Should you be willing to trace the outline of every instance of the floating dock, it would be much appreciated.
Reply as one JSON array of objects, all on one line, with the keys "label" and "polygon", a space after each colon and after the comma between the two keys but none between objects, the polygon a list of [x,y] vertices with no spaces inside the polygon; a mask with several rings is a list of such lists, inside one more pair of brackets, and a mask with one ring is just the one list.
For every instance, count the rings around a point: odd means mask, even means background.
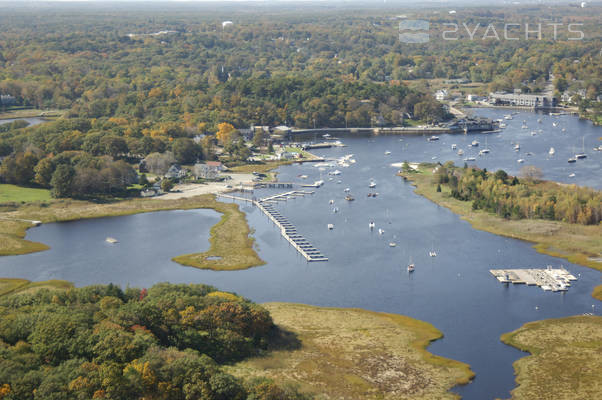
[{"label": "floating dock", "polygon": [[539,286],[545,291],[567,291],[571,281],[578,279],[563,268],[553,269],[550,265],[545,269],[494,269],[490,270],[491,274],[502,283],[507,283],[533,285]]},{"label": "floating dock", "polygon": [[280,228],[282,236],[309,262],[328,261],[328,258],[326,257],[306,239],[298,233],[296,227],[292,224],[272,206],[279,201],[286,201],[301,196],[310,195],[314,193],[313,191],[299,191],[295,190],[271,196],[258,200],[226,194],[219,194],[218,196],[234,200],[250,202],[256,206],[275,224]]}]

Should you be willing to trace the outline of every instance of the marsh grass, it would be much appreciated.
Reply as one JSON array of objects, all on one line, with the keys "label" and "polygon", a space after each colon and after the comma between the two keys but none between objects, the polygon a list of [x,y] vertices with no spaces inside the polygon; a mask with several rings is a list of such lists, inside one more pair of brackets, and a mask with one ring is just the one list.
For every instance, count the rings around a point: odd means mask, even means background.
[{"label": "marsh grass", "polygon": [[514,365],[518,387],[512,391],[512,399],[553,399],[558,400],[602,398],[602,316],[574,316],[565,318],[544,320],[528,323],[515,331],[501,335],[502,342],[532,354],[516,361]]},{"label": "marsh grass", "polygon": [[425,349],[430,342],[442,337],[442,333],[428,323],[403,316],[356,309],[327,308],[285,303],[267,303],[262,306],[268,309],[278,327],[288,333],[292,347],[272,348],[263,356],[243,361],[228,367],[229,372],[244,378],[265,377],[298,385],[305,391],[317,394],[319,398],[356,399],[452,399],[458,397],[448,390],[457,384],[467,383],[474,375],[467,364],[432,355]]}]

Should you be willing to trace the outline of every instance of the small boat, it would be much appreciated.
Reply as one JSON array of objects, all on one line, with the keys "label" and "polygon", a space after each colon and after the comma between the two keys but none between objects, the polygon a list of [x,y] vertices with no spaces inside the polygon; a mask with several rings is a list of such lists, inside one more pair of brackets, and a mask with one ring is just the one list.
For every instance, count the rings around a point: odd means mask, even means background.
[{"label": "small boat", "polygon": [[437,253],[433,250],[434,251],[429,251],[429,256],[432,257],[436,257],[437,255]]},{"label": "small boat", "polygon": [[471,143],[471,144],[473,147],[477,147],[479,146],[479,142],[477,140],[473,140]]},{"label": "small boat", "polygon": [[562,128],[561,131],[561,132],[565,132],[566,130],[566,128]]},{"label": "small boat", "polygon": [[516,151],[519,151],[520,149],[520,144],[518,143],[516,143],[514,147],[515,152]]},{"label": "small boat", "polygon": [[461,149],[459,149],[457,153],[458,156],[462,156],[464,153],[465,152]]},{"label": "small boat", "polygon": [[554,147],[551,147],[549,150],[549,155],[554,155],[555,153],[555,151]]},{"label": "small boat", "polygon": [[343,182],[340,180],[339,180],[335,183],[340,184]]},{"label": "small boat", "polygon": [[538,123],[542,123],[542,119],[540,117],[537,121]]},{"label": "small boat", "polygon": [[375,226],[374,222],[372,220],[369,224],[370,231],[371,230],[373,230]]},{"label": "small boat", "polygon": [[330,134],[326,133],[327,134],[323,134],[322,137],[327,139],[328,138],[332,137],[331,136]]},{"label": "small boat", "polygon": [[108,237],[104,240],[107,242],[113,244],[115,244],[119,242],[118,240],[112,237]]},{"label": "small boat", "polygon": [[341,171],[337,170],[333,170],[335,171],[331,171],[330,170],[329,175],[340,175],[341,173]]},{"label": "small boat", "polygon": [[339,208],[338,207],[334,207],[333,209],[333,213],[337,213],[339,210]]},{"label": "small boat", "polygon": [[330,205],[334,204],[334,200],[332,198],[329,202],[329,204],[332,204]]},{"label": "small boat", "polygon": [[407,267],[407,271],[411,273],[412,272],[415,270],[415,266],[410,257],[410,261]]},{"label": "small boat", "polygon": [[396,247],[396,243],[394,242],[390,242],[389,245],[389,247]]},{"label": "small boat", "polygon": [[571,178],[575,177],[575,173],[572,173],[568,176]]},{"label": "small boat", "polygon": [[504,123],[500,123],[499,126],[499,128],[506,128],[507,126],[508,125]]},{"label": "small boat", "polygon": [[512,120],[514,118],[510,115],[506,115],[505,114],[504,119],[508,120]]},{"label": "small boat", "polygon": [[369,188],[374,188],[376,187],[376,183],[373,181],[371,181],[369,185]]},{"label": "small boat", "polygon": [[430,137],[426,140],[430,142],[431,142],[439,140],[439,137],[438,136],[434,136],[434,135]]},{"label": "small boat", "polygon": [[381,228],[380,227],[378,231],[379,235],[383,235],[385,231]]},{"label": "small boat", "polygon": [[465,160],[463,161],[474,161],[477,159],[474,157],[468,157],[463,159]]},{"label": "small boat", "polygon": [[557,122],[553,122],[552,126],[553,125],[555,127],[559,124]]},{"label": "small boat", "polygon": [[345,187],[344,192],[349,193],[350,192],[350,188],[346,188]]},{"label": "small boat", "polygon": [[383,153],[386,155],[390,155],[391,153],[391,151],[388,151],[388,150]]},{"label": "small boat", "polygon": [[528,127],[526,123],[526,120],[524,120],[522,125],[522,129],[528,129]]},{"label": "small boat", "polygon": [[568,163],[574,163],[578,160],[576,158],[572,157],[568,159]]},{"label": "small boat", "polygon": [[334,228],[334,224],[328,224],[327,226],[328,230],[333,230]]},{"label": "small boat", "polygon": [[537,132],[535,131],[531,131],[530,135],[531,133],[531,136],[536,136],[537,134]]},{"label": "small boat", "polygon": [[523,159],[518,159],[517,162],[520,163],[524,163],[525,160]]},{"label": "small boat", "polygon": [[456,150],[457,149],[457,145],[456,144],[452,144],[451,147],[452,150]]},{"label": "small boat", "polygon": [[300,178],[302,179],[306,179],[309,177],[306,175],[300,175]]},{"label": "small boat", "polygon": [[346,201],[352,201],[356,200],[350,195],[347,195],[345,198]]},{"label": "small boat", "polygon": [[532,152],[528,152],[527,151],[526,156],[531,156],[534,154]]},{"label": "small boat", "polygon": [[575,154],[575,158],[578,159],[583,159],[587,157],[587,156],[584,151],[584,138],[586,137],[583,137],[582,142],[582,152],[580,153]]}]

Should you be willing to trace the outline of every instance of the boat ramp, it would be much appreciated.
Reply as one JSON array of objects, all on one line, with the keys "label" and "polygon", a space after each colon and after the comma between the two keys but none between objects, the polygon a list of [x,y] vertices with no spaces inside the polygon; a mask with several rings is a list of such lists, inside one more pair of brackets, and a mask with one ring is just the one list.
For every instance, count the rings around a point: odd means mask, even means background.
[{"label": "boat ramp", "polygon": [[295,226],[291,223],[273,207],[273,204],[295,198],[313,194],[313,191],[295,190],[267,197],[257,200],[245,197],[241,197],[228,194],[219,194],[217,196],[234,200],[243,201],[251,203],[260,209],[275,225],[279,227],[282,235],[308,262],[327,261],[329,260],[314,246],[298,232]]},{"label": "boat ramp", "polygon": [[553,269],[550,265],[545,269],[494,269],[490,270],[491,274],[496,277],[496,279],[502,283],[507,283],[533,285],[539,286],[545,291],[566,291],[570,286],[570,282],[578,279],[563,268]]}]

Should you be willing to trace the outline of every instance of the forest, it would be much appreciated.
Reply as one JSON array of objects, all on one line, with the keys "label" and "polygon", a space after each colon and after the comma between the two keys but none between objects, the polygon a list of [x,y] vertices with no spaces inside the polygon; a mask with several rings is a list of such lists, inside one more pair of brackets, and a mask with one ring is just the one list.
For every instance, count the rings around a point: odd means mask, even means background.
[{"label": "forest", "polygon": [[[34,127],[26,127],[21,121],[0,126],[1,182],[52,189],[54,197],[125,196],[130,185],[136,181],[136,163],[153,153],[173,154],[175,162],[186,164],[202,159],[215,159],[216,133],[222,123],[239,130],[254,125],[309,127],[388,126],[444,121],[452,116],[433,98],[434,80],[465,79],[482,91],[521,89],[525,92],[541,90],[552,72],[555,76],[557,92],[568,88],[584,90],[585,96],[579,103],[582,114],[601,112],[596,96],[601,93],[600,46],[601,28],[595,16],[597,8],[525,6],[521,7],[462,8],[457,16],[436,8],[400,9],[393,7],[320,7],[314,10],[293,4],[256,10],[249,6],[236,7],[195,4],[143,7],[139,5],[55,5],[47,13],[41,3],[37,9],[14,5],[0,15],[0,95],[11,99],[10,105],[1,104],[2,112],[23,109],[58,110],[63,117]],[[544,26],[541,40],[499,40],[484,38],[484,26],[508,23],[539,23],[543,11],[550,22],[560,24],[557,41],[550,38],[550,26]],[[429,19],[433,40],[423,45],[399,42],[399,23],[406,18]],[[236,134],[228,143],[220,142],[230,160],[243,162],[248,152]],[[447,23],[461,23],[479,30],[473,36],[460,29],[457,40],[441,40]],[[583,23],[584,40],[570,42],[567,23]]]},{"label": "forest", "polygon": [[245,399],[264,400],[308,400],[294,388],[263,379],[243,381],[223,371],[221,365],[261,353],[279,334],[267,310],[240,297],[202,284],[176,285],[164,283],[146,289],[128,288],[124,290],[114,285],[97,285],[60,291],[40,290],[36,292],[1,296],[0,302],[0,400],[48,399],[204,399],[227,400]]},{"label": "forest", "polygon": [[[472,202],[472,210],[484,210],[508,219],[542,219],[587,225],[598,225],[602,220],[602,193],[593,189],[571,185],[563,185],[539,179],[540,172],[534,167],[523,167],[523,178],[509,176],[504,170],[499,170],[494,173],[473,167],[457,168],[451,162],[438,167],[433,177],[433,184],[448,186],[452,197],[459,200]],[[440,187],[436,190],[441,191]]]}]

